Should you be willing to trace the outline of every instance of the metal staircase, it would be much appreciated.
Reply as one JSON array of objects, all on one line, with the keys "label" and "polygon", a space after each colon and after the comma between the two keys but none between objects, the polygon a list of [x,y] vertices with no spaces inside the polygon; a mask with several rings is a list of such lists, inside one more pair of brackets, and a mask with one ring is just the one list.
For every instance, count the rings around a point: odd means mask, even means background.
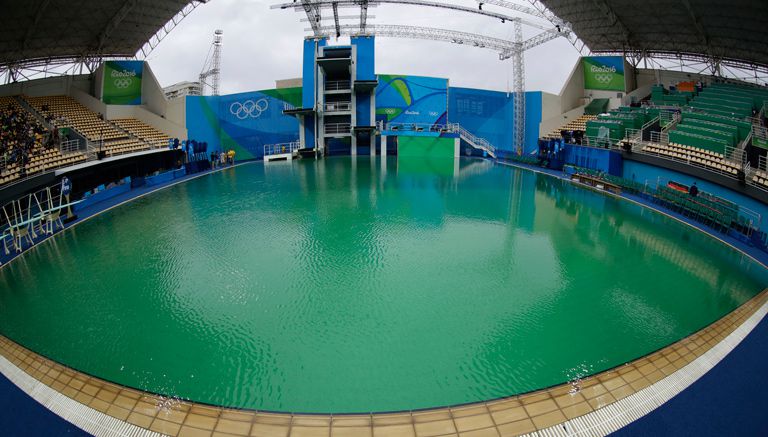
[{"label": "metal staircase", "polygon": [[485,139],[476,136],[462,127],[459,123],[454,123],[449,125],[452,131],[459,133],[461,139],[468,143],[472,147],[482,150],[495,159],[496,157],[496,148]]}]

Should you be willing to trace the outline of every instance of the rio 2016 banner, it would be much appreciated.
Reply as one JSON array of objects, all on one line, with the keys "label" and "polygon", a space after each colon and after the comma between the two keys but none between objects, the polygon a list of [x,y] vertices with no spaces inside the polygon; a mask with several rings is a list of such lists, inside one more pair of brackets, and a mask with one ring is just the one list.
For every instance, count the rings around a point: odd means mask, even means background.
[{"label": "rio 2016 banner", "polygon": [[143,61],[107,61],[104,65],[102,96],[102,101],[107,104],[116,105],[141,105],[142,88]]},{"label": "rio 2016 banner", "polygon": [[415,76],[389,75],[378,75],[379,84],[376,90],[376,119],[387,123],[424,124],[445,124],[447,113],[447,97],[448,83],[447,79]]},{"label": "rio 2016 banner", "polygon": [[624,60],[622,56],[599,56],[597,57],[583,57],[582,60],[584,72],[584,85],[585,89],[596,90],[619,91],[625,91]]}]

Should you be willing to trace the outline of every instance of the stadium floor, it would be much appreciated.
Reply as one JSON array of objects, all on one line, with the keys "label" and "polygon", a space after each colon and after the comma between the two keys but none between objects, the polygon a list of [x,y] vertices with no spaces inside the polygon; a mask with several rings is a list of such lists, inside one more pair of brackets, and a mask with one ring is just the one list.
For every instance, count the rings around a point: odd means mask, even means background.
[{"label": "stadium floor", "polygon": [[[768,352],[768,320],[763,319],[745,340],[704,376],[660,407],[615,433],[622,436],[647,435],[717,435],[729,434],[748,435],[766,435],[768,427],[761,414],[768,405],[768,401],[762,392],[764,387],[768,387],[768,375],[763,370]],[[27,395],[6,378],[0,375],[0,406],[6,406],[0,412],[0,427],[5,435],[86,435],[88,434],[53,413]],[[158,189],[205,174],[201,173],[179,179],[167,184],[135,190],[80,211],[78,220],[68,226],[73,225],[105,210]],[[768,264],[768,255],[748,247],[736,240],[718,233],[717,237],[753,256],[764,264]],[[644,199],[634,196],[623,196],[631,200],[646,205],[711,233],[706,227],[650,203]],[[523,165],[518,166],[562,178],[561,173]]]}]

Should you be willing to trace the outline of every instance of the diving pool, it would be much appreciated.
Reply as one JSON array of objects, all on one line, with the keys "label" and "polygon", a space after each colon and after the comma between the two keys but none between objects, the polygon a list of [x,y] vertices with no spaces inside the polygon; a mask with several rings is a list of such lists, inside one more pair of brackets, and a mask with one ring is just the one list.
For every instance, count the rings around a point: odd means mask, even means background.
[{"label": "diving pool", "polygon": [[768,283],[766,270],[747,256],[698,231],[638,205],[590,191],[552,177],[481,160],[437,161],[342,157],[280,164],[251,163],[186,182],[105,212],[46,241],[0,270],[0,333],[42,355],[89,374],[130,387],[215,405],[273,411],[343,413],[417,409],[487,400],[542,388],[587,376],[640,357],[676,341],[717,320],[763,290]]}]

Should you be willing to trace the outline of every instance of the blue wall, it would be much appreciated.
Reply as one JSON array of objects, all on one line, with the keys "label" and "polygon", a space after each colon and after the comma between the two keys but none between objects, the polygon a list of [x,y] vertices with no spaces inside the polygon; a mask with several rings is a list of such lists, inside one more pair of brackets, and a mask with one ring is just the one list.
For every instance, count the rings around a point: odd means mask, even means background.
[{"label": "blue wall", "polygon": [[622,157],[620,152],[606,149],[566,144],[564,150],[564,163],[595,170],[599,170],[615,176],[622,176]]},{"label": "blue wall", "polygon": [[375,38],[371,36],[366,37],[355,37],[351,38],[351,44],[357,46],[356,54],[357,58],[356,67],[356,80],[367,81],[371,81],[376,80],[375,71]]},{"label": "blue wall", "polygon": [[305,38],[303,46],[303,60],[302,79],[303,95],[301,107],[305,108],[314,108],[315,74],[315,56],[317,51],[317,47],[321,47],[327,45],[327,40],[324,39],[317,41]]},{"label": "blue wall", "polygon": [[[475,135],[486,139],[499,150],[513,151],[514,97],[512,93],[464,88],[452,87],[449,89],[448,118],[449,122],[458,122],[463,127]],[[525,126],[526,134],[524,153],[528,154],[537,151],[542,105],[542,92],[526,92],[526,117]]]},{"label": "blue wall", "polygon": [[281,94],[292,92],[297,95],[295,88],[285,90],[267,90],[219,96],[188,96],[186,102],[188,137],[193,140],[209,142],[208,150],[235,149],[237,159],[262,158],[264,145],[297,141],[299,137],[299,123],[295,117],[287,116],[282,113],[287,98],[279,98]]},{"label": "blue wall", "polygon": [[707,192],[731,201],[737,204],[753,211],[761,215],[761,221],[760,226],[761,230],[768,232],[768,206],[756,200],[719,185],[698,179],[692,176],[666,169],[634,161],[624,160],[623,165],[623,178],[630,179],[642,183],[647,181],[650,186],[655,187],[658,180],[663,184],[671,180],[687,185],[691,185],[695,181],[701,191]]},{"label": "blue wall", "polygon": [[370,94],[366,93],[356,93],[356,126],[371,126],[374,124],[371,118],[371,98]]},{"label": "blue wall", "polygon": [[445,124],[447,112],[448,80],[438,78],[415,76],[391,75],[378,75],[379,82],[376,92],[376,121],[382,120],[386,122],[412,124]]}]

